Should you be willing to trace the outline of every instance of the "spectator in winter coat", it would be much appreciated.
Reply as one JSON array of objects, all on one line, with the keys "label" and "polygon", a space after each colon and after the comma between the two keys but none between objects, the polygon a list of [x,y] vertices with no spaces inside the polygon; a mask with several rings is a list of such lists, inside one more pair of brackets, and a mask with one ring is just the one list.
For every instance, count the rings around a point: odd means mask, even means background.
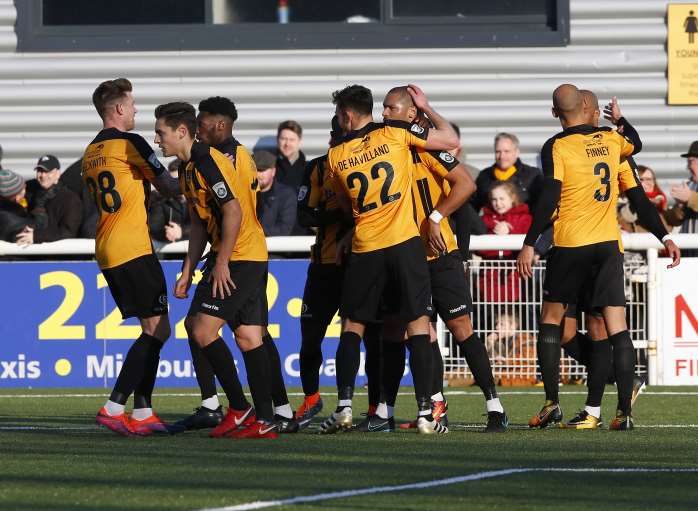
[{"label": "spectator in winter coat", "polygon": [[16,173],[6,169],[0,169],[0,241],[14,242],[17,235],[26,227],[33,222],[26,208],[26,204],[25,195],[26,187],[24,179]]},{"label": "spectator in winter coat", "polygon": [[[526,234],[532,222],[532,217],[527,204],[521,202],[520,192],[515,184],[511,182],[502,182],[494,184],[490,191],[490,205],[483,208],[482,220],[489,234],[503,235],[510,234]],[[509,258],[516,257],[513,251],[490,250],[479,252],[483,258]]]}]

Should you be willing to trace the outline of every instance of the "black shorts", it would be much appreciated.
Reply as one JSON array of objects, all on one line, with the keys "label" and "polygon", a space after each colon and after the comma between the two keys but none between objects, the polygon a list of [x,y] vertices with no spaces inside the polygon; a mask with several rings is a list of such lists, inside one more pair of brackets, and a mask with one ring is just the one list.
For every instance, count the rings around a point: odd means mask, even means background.
[{"label": "black shorts", "polygon": [[472,312],[472,300],[463,265],[461,254],[457,250],[428,262],[430,273],[432,298],[434,310],[445,322]]},{"label": "black shorts", "polygon": [[224,298],[213,298],[212,293],[213,289],[209,277],[215,262],[215,257],[209,257],[201,279],[198,284],[188,314],[193,315],[202,313],[224,319],[233,330],[242,325],[253,325],[268,326],[268,311],[266,293],[266,289],[268,274],[268,263],[264,261],[230,261],[229,266],[231,278],[236,286],[231,295]]},{"label": "black shorts", "polygon": [[625,306],[623,258],[617,241],[609,241],[578,247],[553,247],[548,257],[543,292],[543,301],[569,304],[578,302],[580,297],[586,297],[586,308],[592,310],[609,306]]},{"label": "black shorts", "polygon": [[420,237],[415,237],[394,246],[365,253],[352,253],[345,272],[339,316],[356,321],[369,322],[381,319],[379,312],[410,322],[424,315],[430,316],[432,312],[430,283],[425,251]]},{"label": "black shorts", "polygon": [[303,300],[300,319],[306,319],[323,324],[329,325],[339,308],[345,267],[332,264],[310,263],[308,270],[303,296]]},{"label": "black shorts", "polygon": [[145,318],[167,314],[168,310],[167,289],[164,274],[160,263],[154,253],[133,259],[116,267],[101,270],[107,283],[114,300],[120,311],[123,319],[132,317]]}]

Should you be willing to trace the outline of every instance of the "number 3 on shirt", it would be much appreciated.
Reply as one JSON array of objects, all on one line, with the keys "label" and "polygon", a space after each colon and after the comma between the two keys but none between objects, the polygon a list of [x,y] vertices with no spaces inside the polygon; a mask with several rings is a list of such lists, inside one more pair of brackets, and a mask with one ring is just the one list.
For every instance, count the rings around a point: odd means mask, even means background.
[{"label": "number 3 on shirt", "polygon": [[594,197],[597,201],[601,202],[605,202],[609,200],[611,188],[610,183],[610,169],[608,165],[604,162],[600,162],[595,165],[594,170],[594,176],[601,176],[600,180],[600,184],[605,187],[602,192],[602,188],[595,189]]},{"label": "number 3 on shirt", "polygon": [[[389,190],[394,178],[394,170],[391,164],[386,162],[379,162],[374,164],[370,171],[372,180],[375,181],[379,179],[381,175],[380,169],[385,170],[385,176],[380,194],[381,205],[387,204],[400,198],[402,193],[398,192],[390,195]],[[374,201],[367,204],[364,203],[369,186],[369,181],[367,176],[360,172],[353,172],[347,176],[347,185],[349,189],[355,189],[357,180],[359,184],[359,191],[357,199],[359,213],[364,213],[372,210],[378,207]]]}]

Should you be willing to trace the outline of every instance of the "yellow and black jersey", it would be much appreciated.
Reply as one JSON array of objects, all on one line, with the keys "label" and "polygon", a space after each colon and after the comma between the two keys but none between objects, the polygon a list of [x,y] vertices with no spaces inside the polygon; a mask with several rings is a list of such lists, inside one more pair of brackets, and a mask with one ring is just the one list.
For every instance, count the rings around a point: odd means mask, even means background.
[{"label": "yellow and black jersey", "polygon": [[429,130],[420,126],[399,121],[387,121],[383,123],[370,123],[363,128],[349,134],[336,146],[330,149],[328,155],[329,178],[333,180],[333,185],[337,190],[341,189],[351,199],[355,228],[352,251],[357,253],[374,251],[396,245],[419,234],[413,215],[414,204],[411,196],[412,166],[411,146],[424,148]]},{"label": "yellow and black jersey", "polygon": [[242,218],[239,233],[230,259],[238,261],[266,261],[268,257],[263,230],[256,216],[256,195],[257,183],[256,168],[248,152],[239,144],[226,150],[235,160],[235,165],[220,151],[207,145],[196,142],[192,147],[190,160],[183,165],[179,175],[181,189],[192,209],[205,224],[212,250],[217,253],[222,239],[222,205],[235,198],[239,201],[242,212]]},{"label": "yellow and black jersey", "polygon": [[606,241],[620,240],[620,233],[616,217],[616,209],[621,179],[626,179],[621,172],[621,159],[631,156],[635,149],[631,140],[608,127],[595,127],[587,125],[580,125],[565,130],[546,142],[541,153],[544,176],[561,182],[561,191],[557,214],[554,223],[554,245],[560,247],[578,247]]},{"label": "yellow and black jersey", "polygon": [[101,131],[85,150],[82,161],[82,177],[93,196],[99,212],[96,234],[96,258],[100,269],[112,268],[153,252],[147,221],[147,210],[150,187],[149,181],[160,175],[165,169],[145,139],[136,133],[122,132],[112,127]]},{"label": "yellow and black jersey", "polygon": [[[421,237],[427,251],[427,260],[432,260],[438,257],[438,254],[432,254],[429,249],[428,241],[429,216],[443,197],[447,196],[450,191],[450,186],[445,176],[459,164],[458,160],[446,151],[430,151],[412,148],[414,167],[414,177],[412,189],[416,204],[415,213]],[[440,221],[441,233],[448,253],[458,249],[454,234],[446,217]]]},{"label": "yellow and black jersey", "polygon": [[317,228],[315,242],[311,248],[311,259],[312,263],[329,264],[335,264],[337,242],[345,235],[350,226],[344,220],[344,215],[338,203],[335,192],[330,182],[327,178],[327,154],[307,162],[304,179],[298,193],[298,205],[299,221],[304,214],[310,219],[306,224]]},{"label": "yellow and black jersey", "polygon": [[624,193],[637,186],[641,186],[638,167],[633,158],[629,156],[621,161],[619,171],[619,189],[620,193]]}]

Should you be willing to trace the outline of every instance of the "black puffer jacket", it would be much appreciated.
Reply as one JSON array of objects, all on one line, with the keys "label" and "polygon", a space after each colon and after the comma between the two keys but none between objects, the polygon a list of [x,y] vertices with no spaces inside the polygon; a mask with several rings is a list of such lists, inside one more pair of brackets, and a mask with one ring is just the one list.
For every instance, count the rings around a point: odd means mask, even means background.
[{"label": "black puffer jacket", "polygon": [[[508,180],[517,184],[522,193],[521,199],[528,205],[530,210],[533,211],[541,189],[543,181],[543,176],[541,170],[535,167],[524,164],[519,158],[514,165],[517,170]],[[488,205],[489,201],[488,195],[492,186],[497,180],[495,176],[495,164],[482,170],[478,175],[476,179],[477,192],[472,197],[471,202],[476,211],[480,211],[484,206]]]}]

